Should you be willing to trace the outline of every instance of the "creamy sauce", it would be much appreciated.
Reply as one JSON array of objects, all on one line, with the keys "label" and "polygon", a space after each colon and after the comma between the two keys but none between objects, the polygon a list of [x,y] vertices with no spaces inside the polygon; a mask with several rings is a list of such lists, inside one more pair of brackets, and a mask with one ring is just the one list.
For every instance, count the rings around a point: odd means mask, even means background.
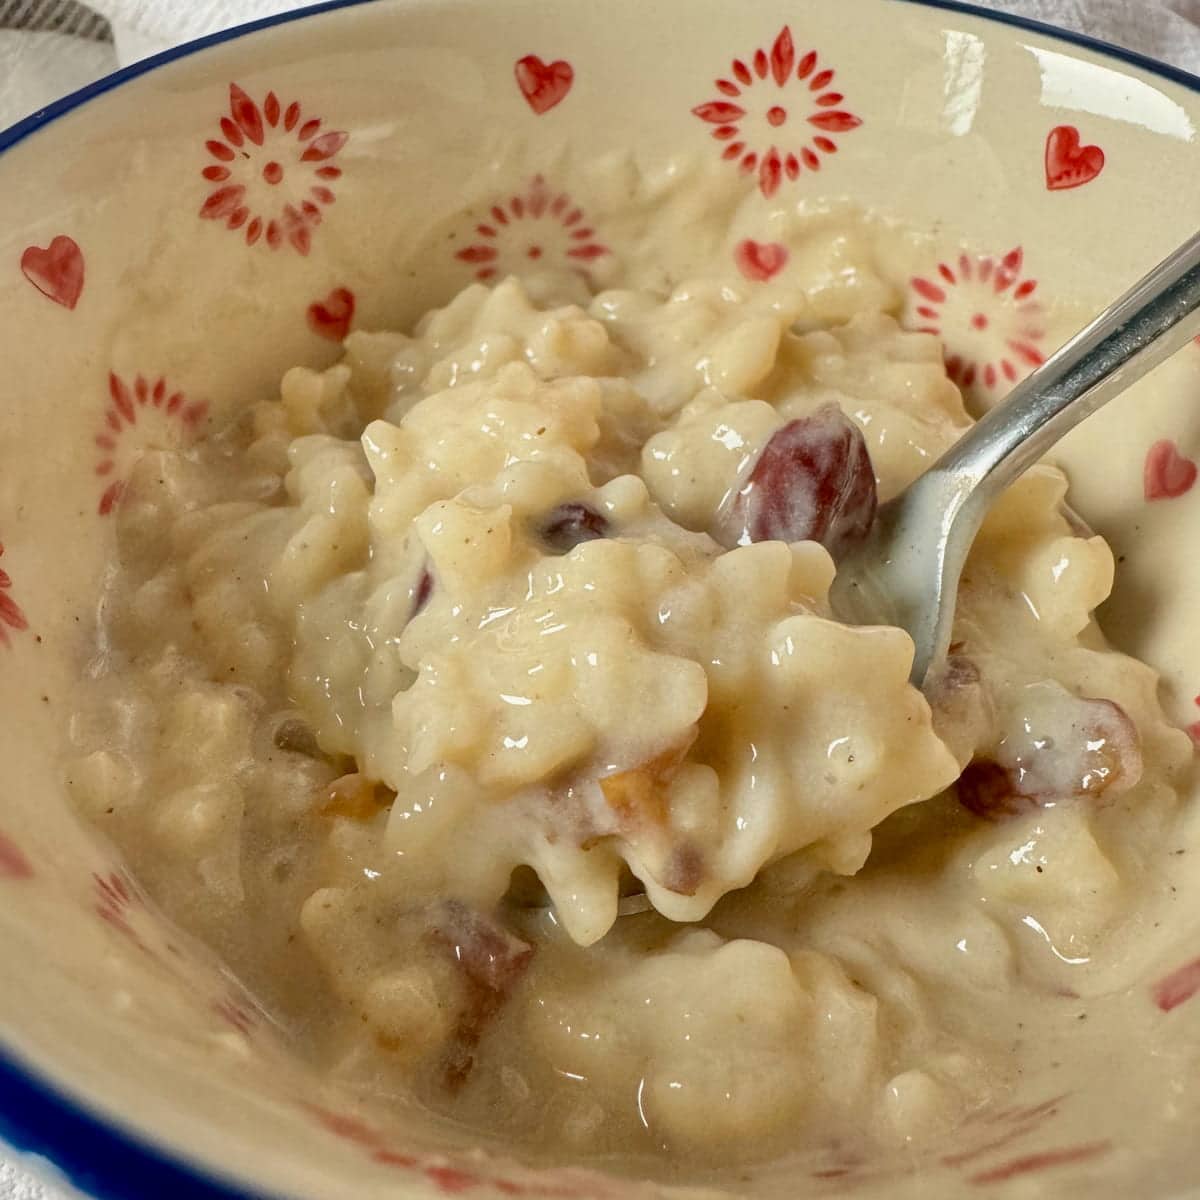
[{"label": "creamy sauce", "polygon": [[1120,985],[1116,945],[1132,911],[1155,902],[1190,741],[1164,721],[1150,669],[1108,648],[1091,615],[1112,588],[1112,553],[1063,516],[1064,477],[1036,467],[990,513],[964,574],[950,662],[923,696],[907,683],[913,647],[901,630],[840,624],[827,600],[838,557],[865,535],[877,510],[970,425],[935,338],[898,327],[861,238],[825,223],[817,233],[857,259],[836,277],[798,272],[768,288],[702,279],[672,291],[584,294],[576,278],[471,287],[408,335],[353,333],[337,367],[289,372],[280,395],[192,452],[149,452],[136,469],[117,517],[119,558],[105,606],[103,652],[92,693],[72,724],[71,788],[82,810],[115,840],[167,914],[214,946],[286,1024],[307,1056],[384,1102],[417,1102],[556,1158],[659,1156],[687,1169],[831,1145],[900,1146],[936,1137],[1014,1086],[1025,1024],[1051,1032],[1082,993]]}]

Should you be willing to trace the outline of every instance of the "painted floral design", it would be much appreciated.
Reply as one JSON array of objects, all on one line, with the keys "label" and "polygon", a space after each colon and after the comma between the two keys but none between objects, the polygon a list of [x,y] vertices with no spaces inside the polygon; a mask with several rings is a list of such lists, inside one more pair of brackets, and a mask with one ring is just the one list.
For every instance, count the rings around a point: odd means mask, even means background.
[{"label": "painted floral design", "polygon": [[347,338],[356,308],[356,296],[350,288],[338,287],[331,290],[323,299],[314,302],[306,309],[306,319],[310,330],[319,336],[331,341],[340,342]]},{"label": "painted floral design", "polygon": [[[4,569],[0,567],[0,646],[9,646],[12,633],[25,631],[28,627],[28,621],[23,611],[10,594],[12,587],[12,579]],[[0,542],[0,557],[4,556],[4,546]]]},{"label": "painted floral design", "polygon": [[250,1035],[257,1023],[256,1012],[249,1002],[234,995],[229,995],[213,1003],[213,1010],[225,1023],[244,1036]]},{"label": "painted floral design", "polygon": [[1200,990],[1200,959],[1195,959],[1181,966],[1157,982],[1151,990],[1153,1000],[1158,1008],[1165,1013],[1169,1012],[1193,998]]},{"label": "painted floral design", "polygon": [[542,1200],[596,1200],[615,1194],[595,1180],[585,1189],[576,1183],[524,1182],[487,1175],[426,1156],[399,1151],[390,1147],[383,1132],[357,1117],[302,1101],[301,1106],[328,1132],[365,1150],[374,1162],[420,1173],[443,1194],[454,1195],[481,1189],[515,1197]]},{"label": "painted floral design", "polygon": [[966,1147],[943,1156],[940,1162],[948,1167],[979,1171],[979,1166],[968,1166],[1002,1150],[1011,1151],[1014,1146],[1039,1130],[1048,1121],[1057,1116],[1069,1095],[1062,1094],[1038,1103],[1010,1108],[987,1114],[986,1120],[975,1124],[983,1136],[979,1141],[973,1136],[962,1140],[970,1143]]},{"label": "painted floral design", "polygon": [[474,277],[484,283],[503,275],[530,269],[530,264],[567,266],[585,273],[587,264],[611,252],[599,240],[583,211],[567,193],[550,188],[543,176],[536,175],[525,190],[491,206],[486,218],[474,227],[473,233],[478,239],[454,254],[458,260],[474,267]]},{"label": "painted floral design", "polygon": [[956,263],[938,262],[935,272],[911,279],[908,323],[916,329],[938,335],[944,343],[947,375],[968,395],[993,400],[1044,360],[1041,344],[1045,336],[1041,305],[1035,298],[1037,280],[1022,277],[1023,251],[1019,246],[1000,257],[962,253]]},{"label": "painted floral design", "polygon": [[741,274],[748,280],[755,282],[766,282],[775,277],[786,265],[790,256],[787,247],[781,243],[758,242],[752,239],[745,239],[737,244],[734,251],[734,260]]},{"label": "painted floral design", "polygon": [[1105,153],[1099,145],[1082,145],[1079,129],[1070,125],[1061,125],[1052,129],[1047,137],[1044,156],[1046,186],[1049,191],[1068,190],[1082,186],[1097,178],[1103,169],[1106,161]]},{"label": "painted floral design", "polygon": [[[1113,1147],[1108,1140],[1054,1147],[1012,1155],[1018,1144],[1036,1133],[1044,1133],[1045,1127],[1065,1106],[1072,1096],[1069,1092],[1032,1104],[1023,1104],[1004,1109],[990,1111],[968,1118],[967,1124],[982,1129],[988,1139],[971,1148],[948,1155],[941,1160],[944,1165],[961,1169],[968,1183],[978,1186],[990,1186],[1007,1180],[1101,1157]],[[988,1158],[1003,1149],[1008,1155],[983,1166],[978,1160]]]},{"label": "painted floral design", "polygon": [[968,1182],[978,1186],[995,1184],[1021,1176],[1053,1168],[1092,1160],[1101,1156],[1111,1150],[1111,1143],[1106,1140],[1048,1150],[1015,1158],[981,1171],[969,1177]]},{"label": "painted floral design", "polygon": [[107,515],[113,511],[125,487],[120,468],[127,469],[133,456],[132,448],[125,449],[125,433],[140,423],[153,422],[154,434],[141,440],[139,449],[158,442],[177,446],[191,439],[207,414],[208,408],[206,401],[188,401],[181,391],[173,390],[161,376],[152,383],[139,373],[131,385],[114,373],[109,373],[109,402],[104,412],[102,430],[93,438],[100,455],[94,472],[102,480],[103,488],[98,505],[99,515]]},{"label": "painted floral design", "polygon": [[200,172],[213,187],[199,211],[200,218],[223,222],[229,229],[242,231],[248,246],[261,241],[274,250],[288,245],[303,256],[309,254],[313,231],[322,219],[324,207],[335,203],[333,184],[343,173],[334,161],[350,136],[344,131],[323,129],[323,118],[306,116],[297,100],[284,105],[271,90],[260,105],[236,84],[231,84],[229,115],[220,117],[220,136],[204,143],[212,162]]},{"label": "painted floral design", "polygon": [[1200,473],[1196,461],[1183,455],[1176,443],[1169,439],[1161,439],[1149,447],[1144,461],[1143,474],[1143,489],[1145,499],[1149,502],[1178,498],[1188,493],[1194,486]]},{"label": "painted floral design", "polygon": [[562,101],[569,92],[574,80],[574,70],[569,62],[562,60],[545,63],[539,56],[531,54],[523,57],[514,64],[514,74],[519,90],[535,114],[543,115]]},{"label": "painted floral design", "polygon": [[835,71],[823,65],[815,49],[798,56],[789,26],[784,26],[769,51],[759,48],[745,60],[733,59],[729,74],[714,81],[719,97],[692,108],[693,115],[714,126],[711,136],[724,144],[721,156],[748,174],[757,173],[758,187],[768,199],[776,193],[784,179],[796,180],[803,171],[815,172],[821,169],[822,157],[838,152],[835,136],[860,127],[862,120],[842,106],[845,96],[834,88]]},{"label": "painted floral design", "polygon": [[32,867],[22,850],[9,838],[0,832],[0,880],[25,880],[33,877],[34,872]]},{"label": "painted floral design", "polygon": [[92,875],[94,893],[93,904],[94,911],[105,922],[144,949],[141,939],[130,922],[130,911],[138,902],[135,886],[123,871],[111,871],[104,874],[97,873]]},{"label": "painted floral design", "polygon": [[[1063,1093],[1038,1102],[1016,1105],[1006,1108],[977,1110],[967,1115],[955,1140],[956,1149],[937,1159],[941,1166],[959,1173],[971,1183],[979,1185],[1091,1157],[1108,1148],[1107,1143],[1082,1149],[1078,1146],[1011,1157],[1021,1144],[1034,1137],[1044,1138],[1047,1125],[1057,1117],[1070,1099],[1070,1093]],[[830,1154],[821,1167],[810,1172],[812,1179],[838,1185],[837,1194],[845,1194],[841,1189],[857,1189],[897,1178],[896,1164],[868,1156],[861,1145],[848,1142],[830,1146]],[[985,1165],[990,1158],[994,1165]]]},{"label": "painted floral design", "polygon": [[47,247],[29,246],[22,253],[20,264],[23,275],[40,292],[50,300],[70,310],[75,308],[81,296],[85,282],[86,266],[82,251],[74,239],[65,235],[55,236]]}]

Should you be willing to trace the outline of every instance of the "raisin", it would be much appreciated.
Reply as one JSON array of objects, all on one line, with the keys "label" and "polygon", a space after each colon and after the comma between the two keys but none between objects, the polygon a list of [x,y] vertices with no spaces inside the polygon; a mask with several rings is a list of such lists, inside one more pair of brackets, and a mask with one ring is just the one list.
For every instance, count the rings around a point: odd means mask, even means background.
[{"label": "raisin", "polygon": [[1128,790],[1140,780],[1143,768],[1140,739],[1137,728],[1121,706],[1107,699],[1068,696],[1068,702],[1058,710],[1026,712],[1023,728],[1024,737],[1012,739],[1016,751],[1010,764],[1022,792],[1043,801],[1106,797],[1110,799]]},{"label": "raisin", "polygon": [[957,652],[952,646],[938,679],[941,686],[951,691],[980,684],[982,679],[981,673],[976,663],[971,659]]},{"label": "raisin", "polygon": [[774,433],[731,501],[725,524],[732,546],[770,540],[793,542],[809,540],[821,543],[835,558],[868,535],[879,503],[874,472],[863,434],[834,404],[827,404],[806,417],[789,422]]},{"label": "raisin", "polygon": [[414,618],[422,611],[431,597],[433,590],[433,576],[427,568],[423,568],[414,592],[414,597],[412,614]]},{"label": "raisin", "polygon": [[565,554],[581,543],[606,537],[608,533],[609,523],[603,515],[580,502],[570,502],[557,507],[538,531],[541,539],[553,553]]},{"label": "raisin", "polygon": [[969,811],[982,818],[994,821],[1016,815],[1026,809],[1036,806],[1036,802],[1016,793],[1009,770],[997,763],[987,760],[978,760],[968,764],[957,781],[956,789],[959,802]]},{"label": "raisin", "polygon": [[694,896],[707,875],[704,857],[700,849],[693,844],[685,841],[676,846],[670,857],[665,870],[663,884],[669,891],[686,896]]},{"label": "raisin", "polygon": [[1140,734],[1134,722],[1120,705],[1108,699],[1094,699],[1085,702],[1091,707],[1091,719],[1083,724],[1087,740],[1082,773],[1080,777],[1081,791],[1086,794],[1121,794],[1140,783],[1144,767]]},{"label": "raisin", "polygon": [[320,757],[320,751],[314,732],[306,722],[297,717],[285,717],[276,727],[273,734],[273,743],[279,750],[315,758]]},{"label": "raisin", "polygon": [[523,972],[533,955],[533,947],[510,932],[497,921],[457,901],[447,901],[441,907],[438,921],[430,933],[433,940],[449,949],[460,968],[472,982],[489,991],[506,994]]},{"label": "raisin", "polygon": [[466,1082],[474,1066],[476,1051],[489,1025],[500,1012],[533,956],[533,946],[517,937],[496,921],[457,901],[449,901],[441,906],[437,922],[430,931],[429,938],[437,946],[448,952],[461,974],[465,998],[443,1065],[443,1079],[448,1092],[457,1092]]},{"label": "raisin", "polygon": [[1086,800],[1107,802],[1134,787],[1141,778],[1143,764],[1138,730],[1124,710],[1112,700],[1073,697],[1057,685],[1036,685],[1042,693],[1037,704],[1027,704],[1013,729],[994,751],[995,759],[980,759],[968,765],[957,783],[958,800],[975,815],[995,820],[1034,808]]}]

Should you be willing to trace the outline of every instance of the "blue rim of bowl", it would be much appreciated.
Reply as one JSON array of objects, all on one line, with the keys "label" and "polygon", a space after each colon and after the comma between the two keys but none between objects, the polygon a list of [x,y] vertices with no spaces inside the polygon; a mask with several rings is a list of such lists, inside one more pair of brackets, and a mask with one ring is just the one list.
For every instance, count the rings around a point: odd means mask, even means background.
[{"label": "blue rim of bowl", "polygon": [[[81,1099],[71,1097],[32,1068],[24,1067],[0,1044],[0,1138],[17,1151],[46,1161],[75,1188],[94,1200],[281,1200],[281,1194],[247,1189],[245,1185],[219,1179],[208,1169],[162,1150],[137,1133],[109,1123]],[[369,4],[374,0],[326,0],[322,3],[263,18],[180,45],[106,76],[28,116],[0,133],[0,154],[80,106],[137,77],[208,48],[264,30],[328,12]],[[1087,50],[1200,93],[1200,76],[1091,37],[1008,13],[991,11],[957,0],[893,0],[902,3],[951,12],[1018,29]]]}]

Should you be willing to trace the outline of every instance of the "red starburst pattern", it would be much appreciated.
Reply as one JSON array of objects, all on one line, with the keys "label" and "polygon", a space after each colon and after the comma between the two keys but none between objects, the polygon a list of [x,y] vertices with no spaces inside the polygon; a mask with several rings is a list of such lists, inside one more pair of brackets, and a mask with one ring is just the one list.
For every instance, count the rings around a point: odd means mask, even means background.
[{"label": "red starburst pattern", "polygon": [[34,877],[34,870],[22,850],[10,839],[0,832],[0,880],[26,880]]},{"label": "red starburst pattern", "polygon": [[[28,621],[23,611],[10,594],[12,583],[11,578],[4,569],[0,567],[0,646],[9,646],[11,641],[11,632],[22,632],[28,628]],[[0,542],[0,557],[4,556],[4,546]]]},{"label": "red starburst pattern", "polygon": [[219,1017],[236,1031],[244,1036],[250,1035],[257,1023],[257,1015],[249,1001],[230,995],[213,1002],[213,1010]]},{"label": "red starburst pattern", "polygon": [[579,1183],[525,1182],[494,1176],[438,1159],[391,1148],[384,1132],[355,1116],[334,1111],[302,1100],[299,1104],[329,1133],[365,1150],[371,1159],[380,1164],[420,1173],[443,1194],[454,1195],[481,1189],[527,1200],[615,1200],[615,1193],[594,1179],[586,1188]]},{"label": "red starburst pattern", "polygon": [[966,393],[987,398],[988,393],[1005,390],[1044,360],[1040,344],[1045,336],[1041,305],[1035,297],[1037,280],[1022,277],[1023,251],[1018,246],[1001,257],[960,255],[956,263],[940,262],[930,275],[911,279],[907,324],[920,331],[935,334],[943,340],[947,375]]},{"label": "red starburst pattern", "polygon": [[102,430],[93,438],[100,455],[94,472],[105,484],[97,507],[100,515],[107,515],[113,511],[125,487],[124,479],[118,478],[120,465],[128,466],[132,453],[123,450],[123,435],[141,422],[146,422],[154,413],[158,434],[172,444],[182,444],[192,439],[207,414],[208,406],[206,401],[188,401],[182,392],[171,389],[162,377],[152,382],[139,374],[130,385],[114,373],[110,373],[108,382],[109,402],[104,412]]},{"label": "red starburst pattern", "polygon": [[[1069,1094],[1062,1094],[1036,1104],[1017,1106],[983,1115],[981,1120],[974,1123],[972,1132],[963,1136],[964,1147],[944,1156],[940,1160],[945,1166],[963,1169],[1001,1150],[1011,1151],[1013,1147],[1031,1136],[1058,1115]],[[974,1132],[981,1125],[982,1138],[977,1138]],[[972,1172],[981,1169],[973,1165]]]},{"label": "red starburst pattern", "polygon": [[[1003,1178],[1073,1160],[1071,1151],[1061,1160],[1055,1151],[1045,1155],[1029,1155],[1019,1159],[1004,1161],[993,1167],[982,1166],[981,1162],[1003,1150],[1010,1154],[1024,1142],[1045,1133],[1047,1125],[1057,1117],[1071,1096],[1065,1092],[1037,1103],[1018,1105],[1003,1109],[976,1110],[965,1117],[957,1138],[959,1148],[939,1158],[942,1165],[970,1176],[969,1182],[980,1182],[974,1176]],[[834,1143],[825,1164],[811,1173],[813,1179],[826,1183],[836,1182],[840,1188],[859,1189],[897,1176],[895,1165],[868,1158],[856,1143],[840,1145]]]},{"label": "red starburst pattern", "polygon": [[1003,1182],[1017,1177],[1058,1167],[1092,1160],[1109,1152],[1113,1145],[1106,1140],[1096,1142],[1053,1149],[1012,1159],[969,1176],[968,1182],[977,1186],[986,1186]]},{"label": "red starburst pattern", "polygon": [[132,941],[140,948],[145,949],[143,942],[133,927],[130,917],[131,910],[139,903],[135,885],[123,871],[111,871],[105,874],[93,874],[94,897],[93,906],[95,912],[103,921]]},{"label": "red starburst pattern", "polygon": [[227,228],[242,231],[248,246],[261,241],[274,250],[288,245],[302,255],[309,254],[313,231],[322,219],[324,207],[335,203],[333,185],[343,172],[333,161],[350,138],[346,131],[322,130],[322,118],[307,117],[296,100],[284,105],[273,91],[268,92],[261,106],[236,84],[231,84],[229,114],[219,118],[220,136],[206,141],[205,146],[212,161],[200,172],[205,180],[214,186],[198,212],[202,219],[224,222]]},{"label": "red starburst pattern", "polygon": [[728,76],[714,80],[720,97],[692,108],[693,115],[714,126],[711,136],[724,144],[721,156],[748,174],[757,173],[758,185],[764,197],[772,197],[785,179],[796,180],[803,171],[814,173],[821,169],[822,157],[836,153],[838,146],[834,136],[860,127],[862,120],[844,107],[845,96],[834,87],[835,70],[823,66],[815,49],[798,55],[789,27],[785,25],[768,51],[760,48],[745,59],[733,59]]},{"label": "red starburst pattern", "polygon": [[586,265],[608,254],[610,250],[597,239],[597,234],[582,210],[565,191],[555,191],[540,174],[532,178],[525,191],[493,204],[484,219],[474,226],[473,233],[480,239],[456,252],[455,259],[474,267],[475,279],[486,282],[504,274],[517,274],[535,264],[542,266],[553,264],[570,267],[586,275]]},{"label": "red starburst pattern", "polygon": [[1151,990],[1152,997],[1158,1008],[1165,1013],[1170,1011],[1194,997],[1200,989],[1200,959],[1195,959],[1185,964],[1158,981]]}]

